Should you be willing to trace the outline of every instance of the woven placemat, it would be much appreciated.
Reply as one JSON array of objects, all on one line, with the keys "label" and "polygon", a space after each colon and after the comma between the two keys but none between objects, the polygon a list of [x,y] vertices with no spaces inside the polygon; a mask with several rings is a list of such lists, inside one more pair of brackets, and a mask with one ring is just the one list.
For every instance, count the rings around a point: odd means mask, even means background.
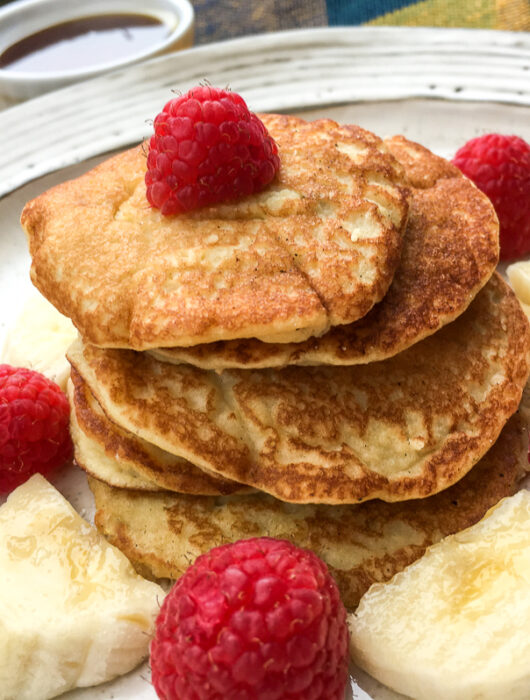
[{"label": "woven placemat", "polygon": [[360,25],[459,27],[526,31],[530,31],[530,0],[192,0],[196,14],[196,44],[202,44],[238,36],[305,27]]}]

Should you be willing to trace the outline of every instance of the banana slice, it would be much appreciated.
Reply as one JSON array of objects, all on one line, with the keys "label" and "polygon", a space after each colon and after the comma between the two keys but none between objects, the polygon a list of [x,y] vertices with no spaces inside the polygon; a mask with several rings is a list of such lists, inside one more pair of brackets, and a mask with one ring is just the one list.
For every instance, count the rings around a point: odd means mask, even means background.
[{"label": "banana slice", "polygon": [[530,261],[522,261],[509,265],[505,270],[511,285],[520,301],[526,305],[530,305]]},{"label": "banana slice", "polygon": [[149,642],[164,593],[161,587],[138,576],[124,555],[111,545],[90,525],[79,516],[61,494],[40,475],[35,475],[12,493],[0,511],[0,700],[45,700],[73,688],[98,684],[130,671],[147,656]]},{"label": "banana slice", "polygon": [[512,700],[529,700],[530,689],[530,492],[524,490],[502,501],[474,526],[444,540],[428,549],[425,555],[387,583],[373,585],[363,598],[356,612],[349,616],[353,659],[358,665],[388,687],[418,700],[491,700],[505,698]]},{"label": "banana slice", "polygon": [[8,332],[2,352],[2,362],[21,367],[26,367],[40,372],[57,383],[65,390],[70,371],[70,367],[65,357],[66,350],[77,336],[77,332],[70,320],[61,314],[43,297],[39,294],[34,294],[29,298],[15,324]]}]

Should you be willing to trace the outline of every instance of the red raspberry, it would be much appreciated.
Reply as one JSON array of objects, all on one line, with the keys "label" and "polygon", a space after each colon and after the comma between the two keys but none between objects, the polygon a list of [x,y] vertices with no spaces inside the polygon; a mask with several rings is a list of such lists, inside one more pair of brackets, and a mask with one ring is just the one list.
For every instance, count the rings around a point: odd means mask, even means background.
[{"label": "red raspberry", "polygon": [[237,93],[206,86],[194,88],[180,97],[170,100],[154,121],[155,134],[150,139],[145,180],[148,201],[165,215],[177,214],[203,206],[244,197],[262,189],[271,182],[280,166],[277,146],[258,117],[249,111],[245,102]]},{"label": "red raspberry", "polygon": [[500,222],[500,259],[511,259],[522,256],[530,251],[530,145],[520,138],[512,135],[487,134],[470,140],[458,150],[452,162],[486,194],[493,204]]},{"label": "red raspberry", "polygon": [[69,432],[69,406],[66,396],[56,384],[37,372],[23,368],[15,368],[3,363],[0,367],[0,493],[10,492],[36,472],[45,475],[68,459],[72,453],[72,444]]},{"label": "red raspberry", "polygon": [[336,585],[323,562],[313,553],[299,548],[286,541],[269,538],[256,538],[218,547],[199,557],[175,585],[164,601],[157,620],[155,636],[151,644],[151,663],[153,684],[160,699],[168,700],[343,700],[347,676],[348,635],[345,620],[346,613]]}]

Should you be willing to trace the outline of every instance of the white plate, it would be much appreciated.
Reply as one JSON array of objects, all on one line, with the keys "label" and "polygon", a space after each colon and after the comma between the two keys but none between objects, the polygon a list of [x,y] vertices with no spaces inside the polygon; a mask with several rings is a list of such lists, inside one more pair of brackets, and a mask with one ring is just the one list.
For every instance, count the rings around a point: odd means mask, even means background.
[{"label": "white plate", "polygon": [[[3,227],[0,236],[0,342],[31,290],[28,277],[29,263],[25,239],[18,222],[24,203],[48,187],[81,173],[103,158],[100,154],[136,142],[149,134],[148,119],[153,118],[170,96],[170,87],[185,90],[205,78],[215,85],[228,85],[242,93],[253,109],[264,111],[304,111],[309,117],[330,116],[344,122],[358,123],[383,136],[400,133],[449,158],[468,138],[490,131],[518,134],[530,142],[530,35],[522,33],[398,28],[356,28],[307,30],[245,38],[190,50],[46,95],[0,113],[0,129],[4,136],[0,181],[0,218]],[[63,696],[67,700],[153,700],[156,696],[150,684],[146,666],[106,686],[71,692]],[[77,470],[67,470],[54,481],[84,516],[91,517],[93,506],[83,476]],[[348,698],[383,700],[397,700],[400,696],[385,689],[357,669]]]}]

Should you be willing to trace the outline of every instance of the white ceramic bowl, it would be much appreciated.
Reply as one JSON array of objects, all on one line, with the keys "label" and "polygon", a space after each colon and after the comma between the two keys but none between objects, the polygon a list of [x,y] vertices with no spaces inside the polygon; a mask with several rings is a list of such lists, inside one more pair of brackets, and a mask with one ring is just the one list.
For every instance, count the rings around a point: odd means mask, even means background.
[{"label": "white ceramic bowl", "polygon": [[42,93],[153,57],[171,51],[190,47],[193,43],[194,9],[188,0],[119,0],[93,0],[89,3],[84,0],[19,0],[0,9],[0,54],[20,40],[42,30],[57,24],[89,16],[109,14],[135,14],[153,16],[168,26],[170,30],[168,35],[158,42],[114,61],[90,65],[85,68],[46,72],[14,70],[7,67],[0,70],[0,93],[6,98],[16,101],[24,100]]}]

